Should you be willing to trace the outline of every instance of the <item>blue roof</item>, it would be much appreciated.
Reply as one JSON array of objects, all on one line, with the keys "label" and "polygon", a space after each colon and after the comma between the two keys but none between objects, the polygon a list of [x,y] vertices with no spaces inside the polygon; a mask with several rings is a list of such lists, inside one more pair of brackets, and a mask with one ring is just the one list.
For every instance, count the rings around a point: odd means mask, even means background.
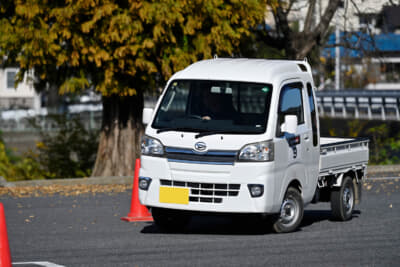
[{"label": "blue roof", "polygon": [[[341,40],[340,43],[347,43],[350,48],[340,47],[340,53],[341,57],[362,57],[364,53],[373,52],[400,52],[400,34],[396,34],[392,33],[375,35],[372,37],[369,35],[361,32],[347,33],[341,32],[340,36]],[[327,57],[335,57],[335,46],[334,48],[336,38],[335,37],[335,32],[329,36],[327,44],[333,47],[325,48],[323,51],[323,55]]]}]

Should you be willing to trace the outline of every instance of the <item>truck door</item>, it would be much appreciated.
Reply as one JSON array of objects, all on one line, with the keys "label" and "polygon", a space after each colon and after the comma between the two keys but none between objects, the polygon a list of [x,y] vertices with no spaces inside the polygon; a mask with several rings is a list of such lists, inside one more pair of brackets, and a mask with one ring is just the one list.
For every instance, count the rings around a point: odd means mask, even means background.
[{"label": "truck door", "polygon": [[[281,89],[278,105],[277,124],[275,144],[275,165],[279,174],[280,172],[281,179],[298,179],[303,187],[303,191],[308,186],[307,181],[307,170],[306,172],[308,162],[307,158],[308,154],[307,147],[304,145],[311,136],[311,130],[307,124],[306,124],[304,112],[304,91],[302,82],[286,83]],[[297,116],[298,125],[296,133],[294,135],[290,135],[282,131],[281,127],[284,122],[285,115],[293,115]],[[281,191],[281,196],[286,192]],[[290,181],[285,180],[287,184]],[[286,188],[282,188],[282,190],[286,190]]]},{"label": "truck door", "polygon": [[310,191],[307,195],[313,195],[315,188],[314,188],[317,183],[319,172],[320,149],[319,142],[319,133],[318,116],[316,108],[314,93],[310,82],[308,82],[306,86],[306,97],[308,104],[305,105],[308,106],[306,114],[306,122],[309,126],[308,137],[305,141],[306,145],[306,159],[308,162],[306,163],[308,167],[307,170],[307,179],[310,186]]}]

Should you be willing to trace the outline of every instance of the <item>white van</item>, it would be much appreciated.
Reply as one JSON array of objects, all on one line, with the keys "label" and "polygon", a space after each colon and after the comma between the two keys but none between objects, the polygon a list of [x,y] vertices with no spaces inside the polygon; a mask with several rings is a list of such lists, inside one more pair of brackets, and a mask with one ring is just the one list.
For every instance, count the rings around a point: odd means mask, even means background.
[{"label": "white van", "polygon": [[341,220],[351,219],[355,203],[361,198],[361,182],[365,176],[368,159],[368,139],[354,139],[320,138],[318,114],[315,101],[314,88],[310,65],[305,61],[246,59],[212,59],[194,63],[171,77],[154,110],[145,108],[143,112],[143,122],[147,125],[142,143],[141,167],[139,181],[139,198],[141,203],[151,209],[155,221],[163,230],[178,230],[185,226],[192,214],[198,212],[237,213],[257,213],[270,216],[275,232],[290,232],[298,227],[302,219],[304,206],[312,202],[330,201],[334,218]]}]

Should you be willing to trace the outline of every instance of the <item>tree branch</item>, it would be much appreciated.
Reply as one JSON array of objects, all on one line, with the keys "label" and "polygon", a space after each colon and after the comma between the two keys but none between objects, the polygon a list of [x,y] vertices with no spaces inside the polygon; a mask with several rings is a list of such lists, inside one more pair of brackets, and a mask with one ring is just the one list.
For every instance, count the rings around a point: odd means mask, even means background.
[{"label": "tree branch", "polygon": [[278,5],[278,6],[274,15],[277,32],[279,36],[283,36],[283,38],[288,39],[291,34],[291,28],[290,30],[288,19],[287,20],[288,15],[283,9],[281,5]]},{"label": "tree branch", "polygon": [[325,37],[329,30],[329,26],[341,0],[330,0],[320,21],[313,31],[308,34],[306,32],[302,35],[304,36],[302,40],[298,41],[295,48],[296,52],[295,57],[298,58],[303,58],[313,49],[315,45],[320,43],[323,38]]},{"label": "tree branch", "polygon": [[341,0],[330,0],[326,9],[321,19],[314,32],[314,37],[320,39],[324,37],[327,33],[329,28],[329,25],[339,5],[340,1]]},{"label": "tree branch", "polygon": [[285,12],[286,15],[290,12],[293,6],[296,1],[297,0],[291,0],[289,3],[289,5]]},{"label": "tree branch", "polygon": [[305,19],[304,28],[303,32],[311,31],[311,29],[313,21],[313,17],[315,8],[316,0],[310,0],[309,2],[309,6],[307,12],[306,18]]}]

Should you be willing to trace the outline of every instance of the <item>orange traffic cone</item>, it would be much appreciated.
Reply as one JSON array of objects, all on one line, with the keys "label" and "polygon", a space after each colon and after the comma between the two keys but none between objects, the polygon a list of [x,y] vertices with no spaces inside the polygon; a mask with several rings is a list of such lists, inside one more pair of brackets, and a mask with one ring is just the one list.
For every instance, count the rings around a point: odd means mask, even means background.
[{"label": "orange traffic cone", "polygon": [[10,252],[8,239],[6,222],[5,217],[3,204],[1,202],[0,204],[0,267],[11,267],[11,257]]},{"label": "orange traffic cone", "polygon": [[132,222],[135,221],[153,221],[153,219],[151,215],[146,207],[140,204],[139,200],[138,191],[138,187],[139,181],[138,181],[140,165],[140,159],[136,159],[135,166],[133,184],[131,203],[130,211],[126,217],[122,217],[121,220]]}]

